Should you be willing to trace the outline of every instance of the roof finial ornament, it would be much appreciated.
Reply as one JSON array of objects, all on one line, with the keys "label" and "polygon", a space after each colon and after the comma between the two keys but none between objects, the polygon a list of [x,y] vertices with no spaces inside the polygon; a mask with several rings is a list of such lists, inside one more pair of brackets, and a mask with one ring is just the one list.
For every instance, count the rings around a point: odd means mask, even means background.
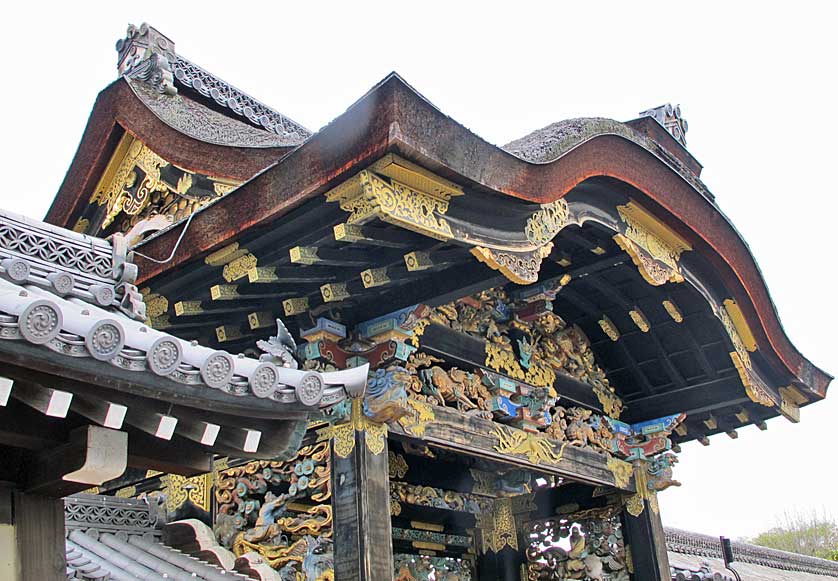
[{"label": "roof finial ornament", "polygon": [[666,104],[641,112],[640,117],[652,117],[662,125],[666,130],[670,132],[673,136],[682,146],[686,147],[686,140],[685,135],[688,129],[688,124],[681,114],[680,105],[673,106],[670,104]]},{"label": "roof finial ornament", "polygon": [[260,361],[268,361],[276,364],[282,367],[297,369],[299,364],[295,358],[294,354],[296,350],[296,343],[291,334],[283,323],[281,319],[277,318],[277,335],[269,337],[267,341],[263,340],[256,341],[257,347],[265,353],[260,357]]},{"label": "roof finial ornament", "polygon": [[172,95],[177,94],[177,89],[174,85],[174,77],[171,64],[175,59],[175,46],[173,41],[144,22],[139,28],[130,24],[125,37],[116,42],[116,49],[118,53],[118,69],[119,75],[144,81],[161,93]]}]

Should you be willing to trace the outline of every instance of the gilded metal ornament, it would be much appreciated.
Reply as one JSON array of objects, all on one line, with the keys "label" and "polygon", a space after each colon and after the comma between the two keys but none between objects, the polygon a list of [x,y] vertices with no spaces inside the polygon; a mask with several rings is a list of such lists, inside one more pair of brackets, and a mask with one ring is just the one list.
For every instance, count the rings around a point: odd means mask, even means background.
[{"label": "gilded metal ornament", "polygon": [[317,441],[321,442],[331,439],[333,448],[336,455],[342,458],[348,458],[355,447],[355,432],[365,432],[366,447],[372,454],[377,455],[383,452],[386,444],[387,430],[386,424],[380,424],[372,421],[364,414],[361,400],[353,398],[351,406],[350,421],[339,424],[333,425],[317,430]]},{"label": "gilded metal ornament", "polygon": [[493,447],[495,451],[506,455],[524,457],[531,463],[537,465],[542,463],[556,466],[561,462],[563,454],[568,442],[561,443],[558,452],[556,452],[557,443],[542,435],[528,432],[501,425],[495,425],[493,432],[499,443]]},{"label": "gilded metal ornament", "polygon": [[391,479],[403,478],[407,474],[409,467],[403,455],[390,451],[388,453],[388,477]]},{"label": "gilded metal ornament", "polygon": [[625,506],[628,513],[635,517],[639,517],[642,513],[644,509],[643,497],[638,494],[636,494],[628,497],[625,502]]},{"label": "gilded metal ornament", "polygon": [[[756,350],[756,345],[753,336],[738,308],[733,301],[727,300],[721,308],[716,309],[716,313],[731,340],[735,351],[731,352],[730,356],[739,375],[749,400],[767,407],[781,407],[781,398],[776,397],[754,369],[749,351]],[[735,319],[731,313],[737,314]]]},{"label": "gilded metal ornament", "polygon": [[211,511],[212,472],[189,478],[174,474],[166,474],[160,478],[166,500],[166,507],[170,514],[177,510],[188,500],[203,510],[209,512]]},{"label": "gilded metal ornament", "polygon": [[671,300],[665,300],[661,302],[663,306],[672,319],[677,323],[682,323],[684,319],[682,314],[680,310],[675,303]]},{"label": "gilded metal ornament", "polygon": [[249,271],[257,266],[258,258],[252,254],[248,253],[239,257],[224,265],[222,275],[226,282],[232,282],[238,280],[247,276]]},{"label": "gilded metal ornament", "polygon": [[488,550],[499,552],[507,546],[517,551],[518,547],[517,529],[513,513],[510,499],[506,498],[501,498],[494,500],[491,523],[491,529],[483,532],[483,548],[485,553]]},{"label": "gilded metal ornament", "polygon": [[620,334],[616,326],[607,316],[603,316],[603,318],[598,321],[599,326],[603,331],[612,341],[616,341],[620,339]]},{"label": "gilded metal ornament", "polygon": [[629,311],[629,315],[632,320],[635,324],[642,332],[646,333],[650,331],[650,324],[648,320],[645,315],[639,308],[635,307],[635,308]]}]

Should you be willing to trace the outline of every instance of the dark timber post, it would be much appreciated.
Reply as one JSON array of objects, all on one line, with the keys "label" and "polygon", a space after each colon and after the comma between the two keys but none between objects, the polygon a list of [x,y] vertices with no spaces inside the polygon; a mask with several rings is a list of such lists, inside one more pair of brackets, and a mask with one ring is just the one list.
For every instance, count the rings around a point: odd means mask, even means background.
[{"label": "dark timber post", "polygon": [[646,461],[633,464],[638,493],[628,499],[622,514],[624,538],[633,568],[632,581],[671,581],[671,576],[664,530],[661,519],[656,491],[647,489],[646,470]]},{"label": "dark timber post", "polygon": [[480,555],[477,560],[477,578],[481,581],[518,581],[523,578],[521,576],[522,567],[525,561],[525,557],[522,551],[516,550],[508,546],[504,546],[498,553],[491,551]]},{"label": "dark timber post", "polygon": [[390,502],[386,427],[371,422],[363,415],[361,400],[353,400],[351,422],[332,427],[332,480],[334,523],[335,577],[342,581],[380,581],[392,579],[394,571],[390,513]]},{"label": "dark timber post", "polygon": [[[16,542],[16,566],[19,576],[10,578],[22,581],[62,581],[66,579],[64,508],[63,499],[16,492],[11,494]],[[11,499],[4,494],[3,505]],[[7,512],[4,505],[3,512]]]},{"label": "dark timber post", "polygon": [[477,577],[480,581],[517,581],[521,579],[522,566],[525,562],[524,545],[524,536],[519,534],[519,523],[530,510],[530,502],[516,503],[516,499],[525,498],[524,497],[508,498],[498,498],[494,500],[491,514],[479,515],[477,523],[476,539],[479,556],[476,563]]}]

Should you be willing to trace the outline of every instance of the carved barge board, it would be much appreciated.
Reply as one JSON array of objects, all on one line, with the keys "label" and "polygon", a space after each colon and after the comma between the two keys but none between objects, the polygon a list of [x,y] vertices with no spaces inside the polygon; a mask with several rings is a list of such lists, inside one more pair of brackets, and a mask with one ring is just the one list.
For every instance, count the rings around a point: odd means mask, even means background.
[{"label": "carved barge board", "polygon": [[[477,367],[494,371],[486,367],[486,342],[479,339],[438,324],[431,324],[425,329],[420,341],[422,350],[440,356],[449,361],[473,368]],[[561,397],[560,402],[563,406],[572,403],[603,413],[602,406],[594,394],[591,386],[557,371],[554,388]]]},{"label": "carved barge board", "polygon": [[[541,462],[537,464],[531,462],[523,455],[510,455],[499,452],[494,448],[500,443],[494,432],[498,427],[507,428],[493,421],[467,415],[452,409],[433,406],[435,418],[424,424],[424,434],[420,438],[409,432],[400,423],[394,423],[389,426],[390,434],[400,438],[413,439],[425,444],[429,444],[485,459],[489,459],[592,484],[620,488],[616,483],[614,475],[607,467],[607,457],[592,451],[570,446],[565,447],[558,464]],[[621,489],[627,491],[635,491],[633,479],[627,487]],[[561,444],[556,443],[554,449],[556,456],[561,452]]]}]

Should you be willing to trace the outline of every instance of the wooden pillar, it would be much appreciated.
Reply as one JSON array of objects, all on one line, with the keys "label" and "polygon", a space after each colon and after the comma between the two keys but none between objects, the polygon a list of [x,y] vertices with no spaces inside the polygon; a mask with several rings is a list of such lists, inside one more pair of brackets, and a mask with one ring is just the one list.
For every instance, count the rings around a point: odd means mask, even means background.
[{"label": "wooden pillar", "polygon": [[507,546],[502,548],[499,552],[490,551],[479,556],[476,563],[477,571],[476,579],[479,581],[519,581],[523,579],[522,574],[522,568],[525,562],[525,557],[523,552]]},{"label": "wooden pillar", "polygon": [[330,428],[332,435],[332,491],[334,523],[335,577],[342,581],[379,581],[392,579],[394,572],[390,510],[387,440],[386,426],[372,423],[363,415],[361,400],[353,400],[350,422]]},{"label": "wooden pillar", "polygon": [[516,502],[510,498],[498,498],[494,500],[491,514],[479,515],[475,535],[479,556],[477,560],[477,580],[482,581],[520,581],[522,577],[522,567],[526,561],[524,540],[519,533],[519,522],[530,507],[530,502]]},{"label": "wooden pillar", "polygon": [[634,464],[634,472],[638,493],[628,498],[622,513],[623,536],[633,567],[632,581],[670,581],[671,577],[665,538],[656,491],[648,489],[646,477],[646,462],[641,461]]},{"label": "wooden pillar", "polygon": [[64,515],[63,499],[15,492],[13,497],[14,509],[14,527],[17,540],[16,544],[17,552],[16,558],[20,581],[66,581],[66,565]]}]

